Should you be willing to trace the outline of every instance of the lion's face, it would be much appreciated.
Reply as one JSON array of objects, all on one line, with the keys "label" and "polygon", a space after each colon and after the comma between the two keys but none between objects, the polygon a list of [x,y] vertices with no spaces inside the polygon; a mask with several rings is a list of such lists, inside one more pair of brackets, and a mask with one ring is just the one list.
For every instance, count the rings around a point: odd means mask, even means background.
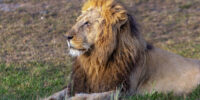
[{"label": "lion's face", "polygon": [[101,17],[100,12],[94,9],[91,9],[87,11],[81,14],[82,15],[78,17],[77,22],[72,28],[69,32],[68,31],[66,35],[67,37],[67,41],[69,49],[69,54],[72,56],[78,56],[86,52],[91,49],[91,48],[97,40],[97,35],[101,33],[102,32],[102,28],[101,27],[103,24],[103,19]]}]

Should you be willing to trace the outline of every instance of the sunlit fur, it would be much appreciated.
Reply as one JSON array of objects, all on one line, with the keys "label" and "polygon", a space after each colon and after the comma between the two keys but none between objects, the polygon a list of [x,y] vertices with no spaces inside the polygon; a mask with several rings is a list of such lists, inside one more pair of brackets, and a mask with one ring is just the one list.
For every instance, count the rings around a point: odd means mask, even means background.
[{"label": "sunlit fur", "polygon": [[[115,89],[120,89],[122,93],[129,94],[129,95],[150,93],[156,91],[165,93],[172,92],[177,95],[190,93],[194,89],[195,89],[200,82],[200,61],[186,58],[180,56],[157,48],[147,44],[139,32],[137,26],[134,19],[124,7],[119,3],[113,0],[88,0],[83,7],[81,16],[77,19],[77,23],[73,26],[72,30],[67,33],[67,35],[72,35],[75,37],[71,40],[71,44],[74,48],[72,49],[82,50],[83,54],[77,55],[72,68],[72,72],[71,81],[67,89],[71,91],[68,91],[71,96],[75,94],[82,93],[98,93],[117,90]],[[92,23],[86,27],[88,28],[81,28],[82,24],[88,20]],[[87,44],[87,48],[83,46]]]}]

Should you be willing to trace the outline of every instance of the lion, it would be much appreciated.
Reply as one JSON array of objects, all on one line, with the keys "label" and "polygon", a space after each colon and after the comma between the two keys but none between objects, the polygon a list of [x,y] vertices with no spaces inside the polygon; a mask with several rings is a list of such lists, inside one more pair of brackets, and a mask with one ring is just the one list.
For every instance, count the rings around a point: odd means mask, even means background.
[{"label": "lion", "polygon": [[120,3],[114,0],[88,0],[84,5],[82,9],[82,14],[77,18],[77,22],[66,35],[66,38],[69,50],[69,54],[74,57],[74,63],[72,68],[71,81],[67,87],[63,90],[54,94],[46,99],[53,100],[61,100],[65,99],[74,100],[109,100],[113,96],[130,95],[150,93],[154,91],[165,93],[173,92],[176,95],[180,95],[187,94],[194,90],[200,83],[200,61],[193,59],[183,57],[155,47],[149,44],[145,41],[140,33],[135,20],[125,7]]}]

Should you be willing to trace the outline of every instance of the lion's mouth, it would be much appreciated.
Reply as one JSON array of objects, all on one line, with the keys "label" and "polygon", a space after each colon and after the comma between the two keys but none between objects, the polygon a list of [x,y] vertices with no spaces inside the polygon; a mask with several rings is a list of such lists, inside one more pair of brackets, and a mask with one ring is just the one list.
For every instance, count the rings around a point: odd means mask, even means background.
[{"label": "lion's mouth", "polygon": [[82,52],[86,50],[87,49],[78,49],[73,47],[69,47],[69,49],[78,50],[78,51],[82,51]]},{"label": "lion's mouth", "polygon": [[77,48],[72,45],[71,45],[69,41],[67,41],[68,48],[71,49],[77,50],[80,51],[86,51],[88,49],[82,48]]},{"label": "lion's mouth", "polygon": [[72,46],[68,40],[67,42],[69,53],[72,57],[80,56],[82,54],[87,50],[83,48],[79,49],[81,48],[75,48],[73,45]]}]

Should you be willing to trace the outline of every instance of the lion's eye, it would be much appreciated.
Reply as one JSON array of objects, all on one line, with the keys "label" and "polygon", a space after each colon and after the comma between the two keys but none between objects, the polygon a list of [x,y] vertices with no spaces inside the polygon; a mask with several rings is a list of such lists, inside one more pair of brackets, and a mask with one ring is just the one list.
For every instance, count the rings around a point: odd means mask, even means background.
[{"label": "lion's eye", "polygon": [[86,22],[82,25],[86,26],[84,25],[89,25],[90,24],[89,21]]}]

